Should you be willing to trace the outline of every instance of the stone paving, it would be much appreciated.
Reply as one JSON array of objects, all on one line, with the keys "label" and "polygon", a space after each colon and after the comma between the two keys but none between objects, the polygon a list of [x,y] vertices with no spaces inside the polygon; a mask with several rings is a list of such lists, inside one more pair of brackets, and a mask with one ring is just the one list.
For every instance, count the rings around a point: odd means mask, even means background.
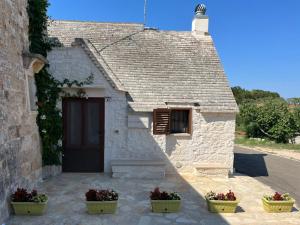
[{"label": "stone paving", "polygon": [[[14,216],[8,221],[7,225],[36,225],[114,225],[147,225],[170,224],[186,224],[190,225],[195,224],[212,225],[239,224],[259,224],[263,225],[274,224],[300,224],[300,212],[295,207],[292,213],[269,214],[263,211],[260,198],[263,194],[274,192],[270,188],[247,176],[236,174],[231,178],[227,179],[209,178],[199,178],[192,175],[184,174],[172,176],[159,180],[135,179],[115,179],[103,174],[77,174],[67,173],[45,181],[39,186],[38,191],[47,193],[49,197],[49,203],[47,213],[43,216],[37,216],[33,217],[25,216]],[[86,213],[84,197],[84,193],[90,188],[112,188],[119,192],[120,197],[118,209],[116,215],[90,215]],[[177,191],[182,197],[182,208],[180,213],[165,214],[155,214],[150,211],[150,203],[148,198],[150,190],[154,189],[158,185],[162,190],[173,191]],[[206,192],[213,190],[218,192],[230,190],[235,192],[240,200],[239,207],[236,214],[214,214],[207,212],[206,203],[203,198]]]}]

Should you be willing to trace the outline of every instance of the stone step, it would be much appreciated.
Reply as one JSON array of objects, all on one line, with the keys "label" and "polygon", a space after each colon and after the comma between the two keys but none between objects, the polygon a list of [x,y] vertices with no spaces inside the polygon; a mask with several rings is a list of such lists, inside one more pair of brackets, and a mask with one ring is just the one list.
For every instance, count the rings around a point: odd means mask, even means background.
[{"label": "stone step", "polygon": [[214,177],[228,177],[229,175],[229,171],[230,171],[229,167],[223,164],[219,163],[196,163],[198,164],[194,164],[194,166],[196,170],[196,175],[198,176],[202,176],[207,177],[205,176]]},{"label": "stone step", "polygon": [[159,160],[113,160],[111,161],[112,171],[112,177],[117,178],[134,178],[153,179],[164,178],[165,176],[165,166],[166,166],[164,162]]}]

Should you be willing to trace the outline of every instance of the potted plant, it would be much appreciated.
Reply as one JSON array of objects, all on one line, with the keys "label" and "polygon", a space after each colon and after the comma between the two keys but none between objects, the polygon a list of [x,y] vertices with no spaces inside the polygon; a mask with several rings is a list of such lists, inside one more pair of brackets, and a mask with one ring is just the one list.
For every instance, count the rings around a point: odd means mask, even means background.
[{"label": "potted plant", "polygon": [[234,193],[230,191],[227,193],[226,194],[222,193],[216,194],[217,193],[210,191],[212,192],[207,193],[205,197],[207,202],[208,208],[209,211],[215,213],[234,213],[236,210],[237,206],[239,202],[235,196],[235,194]]},{"label": "potted plant", "polygon": [[86,204],[88,213],[93,214],[104,214],[115,213],[117,208],[118,198],[118,193],[113,190],[99,190],[91,189],[85,194],[86,198]]},{"label": "potted plant", "polygon": [[21,188],[17,188],[16,192],[11,196],[11,203],[13,208],[16,215],[40,215],[44,214],[45,211],[47,206],[48,198],[45,194],[40,194],[35,190],[31,190],[33,191],[29,192],[25,189]]},{"label": "potted plant", "polygon": [[150,196],[151,202],[152,212],[157,213],[170,213],[177,212],[180,210],[181,202],[181,198],[178,194],[174,192],[170,193],[164,192],[166,191],[161,192],[158,187],[156,188],[155,188],[153,192],[150,192]]},{"label": "potted plant", "polygon": [[271,195],[265,195],[262,199],[263,206],[265,210],[265,211],[270,212],[291,212],[295,201],[288,193],[282,194],[275,192],[275,194],[270,196]]}]

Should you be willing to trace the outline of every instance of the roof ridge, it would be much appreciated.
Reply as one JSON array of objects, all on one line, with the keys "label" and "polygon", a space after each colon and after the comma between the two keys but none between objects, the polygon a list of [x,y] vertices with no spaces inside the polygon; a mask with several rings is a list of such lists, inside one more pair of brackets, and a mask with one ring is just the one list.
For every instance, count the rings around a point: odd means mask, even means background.
[{"label": "roof ridge", "polygon": [[[97,63],[101,66],[102,69],[98,68],[100,67],[96,65],[96,67],[102,71],[105,78],[109,78],[108,80],[112,85],[115,88],[121,91],[125,91],[124,86],[120,79],[115,75],[113,71],[106,62],[102,56],[98,51],[90,40],[82,38],[75,38],[74,44],[79,44],[87,54],[90,58],[94,64]],[[99,60],[93,51],[93,50],[96,51],[96,54],[101,57],[101,60]],[[104,67],[108,67],[109,71]],[[95,58],[95,60],[92,59]],[[103,63],[101,61],[102,59]],[[105,65],[102,64],[105,63]],[[107,76],[105,74],[106,72]]]},{"label": "roof ridge", "polygon": [[89,21],[73,20],[66,20],[62,19],[61,21],[61,19],[55,20],[57,19],[54,19],[50,21],[53,22],[51,21],[56,22],[65,22],[82,23],[87,23],[104,24],[111,24],[128,25],[139,25],[143,26],[143,24],[142,23],[132,22],[107,22],[93,21]]}]

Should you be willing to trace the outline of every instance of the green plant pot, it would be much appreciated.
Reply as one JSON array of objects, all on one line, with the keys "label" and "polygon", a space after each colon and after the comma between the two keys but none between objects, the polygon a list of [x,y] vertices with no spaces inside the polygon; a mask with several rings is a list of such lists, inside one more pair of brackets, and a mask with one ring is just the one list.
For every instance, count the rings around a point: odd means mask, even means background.
[{"label": "green plant pot", "polygon": [[151,202],[152,212],[157,213],[172,213],[179,212],[181,204],[181,200],[151,200]]},{"label": "green plant pot", "polygon": [[86,201],[87,211],[90,214],[113,214],[116,212],[118,201]]},{"label": "green plant pot", "polygon": [[47,206],[48,201],[42,203],[28,202],[11,202],[12,205],[15,213],[17,215],[42,215],[45,213]]},{"label": "green plant pot", "polygon": [[210,200],[206,199],[208,208],[209,211],[215,213],[235,213],[237,206],[239,202],[238,200],[232,201],[228,201],[214,200]]},{"label": "green plant pot", "polygon": [[288,201],[270,201],[264,198],[262,198],[263,207],[266,212],[274,213],[287,212],[291,212],[295,201],[296,200],[292,199]]}]

